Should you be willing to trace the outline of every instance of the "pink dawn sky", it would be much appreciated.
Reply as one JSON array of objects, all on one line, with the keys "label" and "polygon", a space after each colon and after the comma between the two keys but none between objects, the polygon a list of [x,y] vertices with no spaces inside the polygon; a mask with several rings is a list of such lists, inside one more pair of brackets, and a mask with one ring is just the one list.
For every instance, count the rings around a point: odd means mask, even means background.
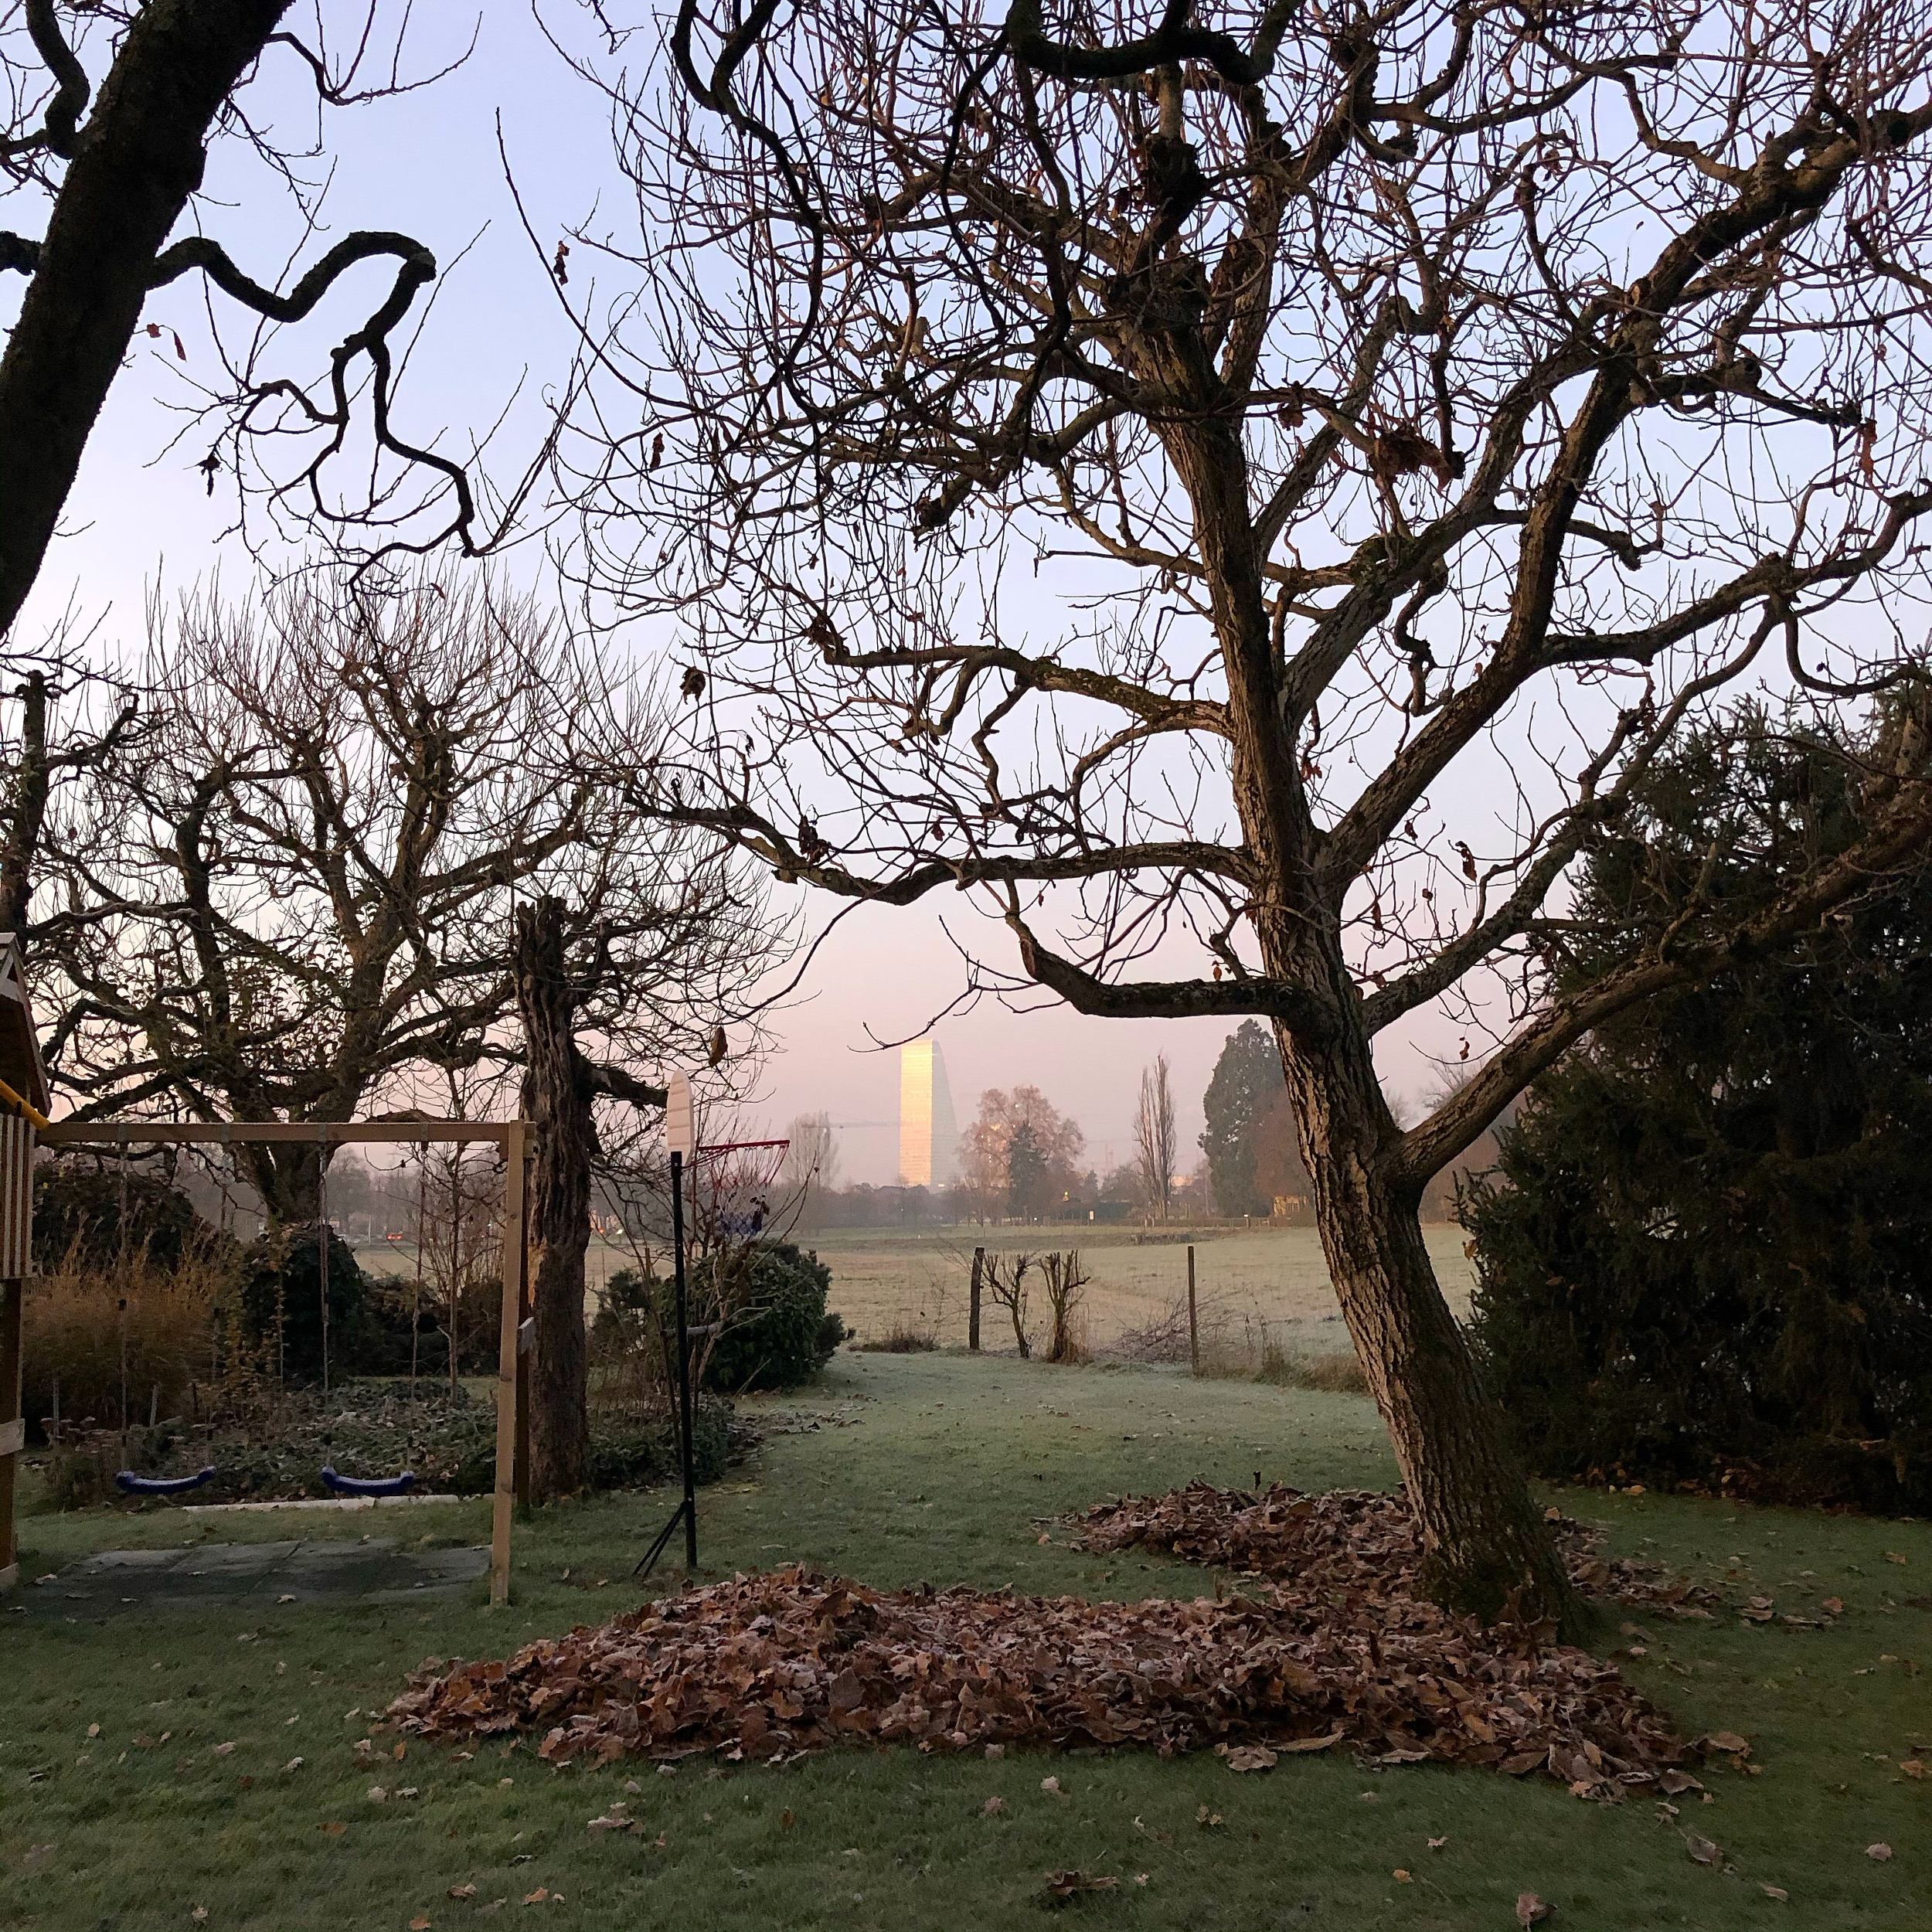
[{"label": "pink dawn sky", "polygon": [[[444,266],[434,309],[400,393],[402,430],[459,452],[509,404],[509,420],[488,461],[506,474],[521,468],[536,441],[544,394],[560,377],[570,345],[543,264],[519,223],[498,155],[497,121],[532,223],[547,247],[566,222],[591,219],[601,193],[617,219],[625,212],[599,106],[565,70],[523,9],[486,9],[469,64],[420,94],[332,115],[325,131],[336,163],[321,236],[306,239],[257,167],[227,151],[211,167],[202,222],[259,281],[277,281],[352,228],[401,229],[428,243]],[[138,338],[88,451],[75,496],[18,634],[32,645],[72,612],[101,658],[139,655],[149,595],[172,596],[217,569],[236,594],[252,580],[250,557],[224,535],[234,504],[219,482],[211,497],[195,468],[209,438],[193,428],[170,451],[187,379],[212,371],[214,353],[203,290],[192,277],[156,293],[147,315],[165,333]],[[961,991],[964,969],[940,918],[1003,969],[1014,964],[1011,937],[956,894],[936,906],[855,913],[824,947],[789,1007],[770,1016],[775,1046],[746,1114],[777,1131],[796,1113],[825,1110],[838,1124],[845,1178],[889,1183],[896,1171],[896,1056],[872,1044],[914,1032]],[[1230,1022],[1090,1020],[1037,997],[1018,1013],[986,998],[937,1030],[962,1126],[984,1087],[1032,1083],[1082,1126],[1094,1165],[1127,1158],[1141,1071],[1161,1051],[1169,1056],[1189,1162],[1201,1128],[1200,1097]],[[364,315],[385,271],[376,264],[342,287],[315,321],[286,335],[278,354],[303,375],[320,368],[329,345]],[[1453,1057],[1458,1029],[1425,1014],[1407,1036],[1386,1041],[1385,1066],[1396,1090],[1419,1097],[1437,1077],[1423,1049]],[[473,15],[442,9],[417,24],[423,69],[468,37]],[[299,124],[300,91],[290,62],[262,83],[292,128]],[[675,649],[672,634],[634,626],[624,642],[645,661]],[[10,321],[22,284],[0,287],[0,326]],[[532,548],[512,568],[526,576],[539,566]],[[15,206],[8,225],[31,229],[32,211]],[[580,249],[573,279],[596,272]]]}]

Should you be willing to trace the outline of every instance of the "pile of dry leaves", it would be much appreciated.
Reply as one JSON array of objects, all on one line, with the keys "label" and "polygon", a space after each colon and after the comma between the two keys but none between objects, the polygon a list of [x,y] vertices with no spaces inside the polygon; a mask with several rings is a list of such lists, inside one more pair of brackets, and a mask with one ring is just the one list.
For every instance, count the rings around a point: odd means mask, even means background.
[{"label": "pile of dry leaves", "polygon": [[[1094,1507],[1079,1518],[1076,1543],[1092,1551],[1111,1551],[1136,1546],[1172,1554],[1182,1560],[1267,1577],[1284,1591],[1314,1598],[1350,1594],[1411,1596],[1422,1553],[1420,1528],[1402,1496],[1354,1491],[1309,1494],[1281,1486],[1253,1492],[1226,1490],[1197,1482],[1163,1495],[1125,1498]],[[1602,1534],[1552,1509],[1545,1512],[1573,1586],[1587,1595],[1682,1618],[1708,1619],[1724,1607],[1720,1593],[1672,1575],[1661,1563],[1602,1553]],[[1747,1621],[1767,1622],[1777,1614],[1768,1598],[1754,1597],[1736,1611]],[[1785,1615],[1784,1624],[1802,1624],[1822,1621]]]},{"label": "pile of dry leaves", "polygon": [[1378,1583],[1336,1602],[1264,1588],[1254,1599],[1099,1604],[954,1589],[883,1592],[788,1568],[697,1589],[560,1639],[533,1642],[507,1660],[426,1668],[390,1708],[406,1730],[436,1738],[541,1728],[546,1760],[719,1750],[734,1758],[770,1759],[849,1741],[901,1741],[947,1751],[997,1745],[1135,1745],[1168,1753],[1217,1746],[1239,1769],[1272,1764],[1274,1753],[1347,1747],[1382,1761],[1447,1760],[1549,1774],[1596,1798],[1651,1784],[1688,1754],[1662,1716],[1608,1666],[1579,1650],[1539,1643],[1534,1632],[1484,1632]]},{"label": "pile of dry leaves", "polygon": [[[1400,1495],[1341,1491],[1311,1495],[1280,1485],[1256,1492],[1225,1490],[1199,1481],[1163,1495],[1124,1498],[1093,1508],[1079,1518],[1078,1544],[1098,1552],[1137,1546],[1165,1552],[1188,1561],[1255,1573],[1304,1590],[1411,1594],[1423,1553],[1420,1525]],[[1601,1555],[1601,1535],[1553,1509],[1546,1513],[1573,1584],[1586,1594],[1670,1612],[1708,1614],[1720,1600],[1715,1593],[1665,1574],[1661,1566]]]}]

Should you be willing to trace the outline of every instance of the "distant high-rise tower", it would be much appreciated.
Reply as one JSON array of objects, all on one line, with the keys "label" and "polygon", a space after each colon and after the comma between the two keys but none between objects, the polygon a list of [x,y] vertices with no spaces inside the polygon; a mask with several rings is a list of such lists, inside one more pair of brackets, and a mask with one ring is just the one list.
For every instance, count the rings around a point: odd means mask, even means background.
[{"label": "distant high-rise tower", "polygon": [[937,1187],[948,1185],[954,1178],[957,1134],[944,1060],[937,1043],[927,1039],[901,1047],[900,1124],[900,1180],[901,1185]]}]

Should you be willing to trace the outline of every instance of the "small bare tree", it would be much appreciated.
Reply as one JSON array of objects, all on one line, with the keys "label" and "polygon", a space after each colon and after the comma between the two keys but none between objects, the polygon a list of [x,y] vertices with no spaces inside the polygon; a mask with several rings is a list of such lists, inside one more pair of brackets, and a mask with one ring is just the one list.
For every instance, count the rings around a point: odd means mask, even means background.
[{"label": "small bare tree", "polygon": [[[1017,0],[998,17],[951,0],[833,0],[806,9],[679,0],[662,68],[612,81],[621,162],[638,189],[649,295],[594,332],[604,379],[629,383],[570,451],[598,576],[624,603],[680,613],[709,678],[669,808],[740,839],[784,877],[886,904],[975,890],[1011,934],[1014,965],[978,985],[1042,987],[1092,1015],[1260,1016],[1281,1055],[1330,1270],[1424,1532],[1424,1587],[1477,1613],[1570,1614],[1563,1570],[1431,1267],[1417,1216],[1423,1189],[1530,1080],[1611,1013],[1804,933],[1932,835],[1932,709],[1915,645],[1932,418],[1932,22],[1922,1],[1682,0],[1399,0],[1302,9],[1281,0]],[[1661,940],[1558,991],[1566,878],[1671,738],[1726,688],[1768,676],[1831,708],[1889,686],[1893,720],[1861,781],[1864,835],[1842,857],[1794,862],[1784,892],[1756,913],[1701,902]],[[1376,1073],[1376,1036],[1435,1005],[1491,1044],[1474,1079],[1413,1125],[1398,1120]]]},{"label": "small bare tree", "polygon": [[[48,1040],[49,1060],[81,1116],[170,1107],[202,1119],[347,1121],[374,1107],[408,1107],[426,1073],[521,1065],[521,1049],[497,1024],[515,1005],[512,903],[557,897],[577,1029],[600,1043],[593,1090],[617,1094],[636,1055],[696,1057],[760,957],[757,903],[714,855],[635,817],[590,775],[559,781],[587,731],[608,733],[615,693],[535,603],[476,577],[419,579],[404,590],[331,600],[307,583],[239,605],[204,594],[157,631],[148,678],[157,716],[148,736],[103,777],[95,809],[113,829],[56,853],[74,920],[57,962],[73,992]],[[242,1159],[273,1220],[312,1219],[320,1169],[317,1147],[288,1142],[250,1145]]]},{"label": "small bare tree", "polygon": [[794,1217],[801,1225],[818,1226],[821,1218],[818,1211],[820,1197],[837,1189],[840,1159],[835,1133],[828,1113],[821,1111],[794,1117],[785,1130],[788,1142],[779,1183],[780,1191],[787,1201],[795,1203]]},{"label": "small bare tree", "polygon": [[1077,1250],[1047,1253],[1041,1260],[1043,1283],[1052,1314],[1053,1325],[1047,1361],[1063,1364],[1080,1359],[1082,1349],[1074,1326],[1090,1277],[1082,1270]]},{"label": "small bare tree", "polygon": [[1029,1289],[1027,1278],[1036,1258],[1026,1252],[1004,1256],[989,1250],[985,1257],[983,1281],[985,1293],[995,1304],[1008,1310],[1019,1356],[1023,1359],[1031,1359],[1032,1346],[1029,1322]]},{"label": "small bare tree", "polygon": [[1162,1219],[1167,1219],[1177,1154],[1175,1113],[1167,1059],[1163,1053],[1143,1073],[1135,1122],[1135,1146],[1142,1194],[1149,1208]]}]

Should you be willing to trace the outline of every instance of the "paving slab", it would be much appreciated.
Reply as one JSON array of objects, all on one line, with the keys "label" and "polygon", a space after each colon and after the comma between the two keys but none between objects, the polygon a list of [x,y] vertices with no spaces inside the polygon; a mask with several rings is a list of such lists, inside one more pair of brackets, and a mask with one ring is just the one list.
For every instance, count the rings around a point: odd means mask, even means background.
[{"label": "paving slab", "polygon": [[200,1545],[175,1550],[100,1552],[23,1590],[22,1599],[29,1609],[89,1620],[145,1609],[268,1607],[314,1604],[383,1605],[462,1596],[488,1573],[489,1552],[486,1547],[422,1550],[400,1549],[393,1539]]}]

